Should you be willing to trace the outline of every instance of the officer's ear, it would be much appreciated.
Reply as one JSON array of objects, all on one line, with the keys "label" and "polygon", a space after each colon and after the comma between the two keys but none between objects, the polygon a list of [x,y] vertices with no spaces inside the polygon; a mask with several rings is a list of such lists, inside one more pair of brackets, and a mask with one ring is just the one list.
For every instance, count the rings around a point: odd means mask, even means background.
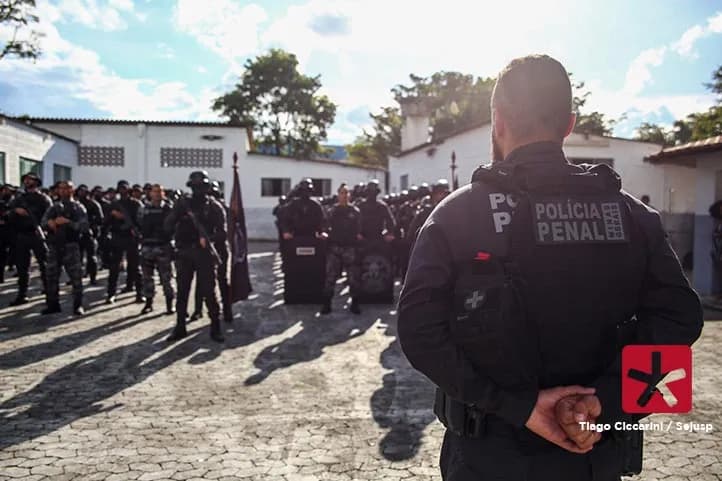
[{"label": "officer's ear", "polygon": [[564,135],[564,138],[568,137],[572,132],[574,128],[576,123],[577,117],[575,113],[571,113],[570,115],[569,122]]}]

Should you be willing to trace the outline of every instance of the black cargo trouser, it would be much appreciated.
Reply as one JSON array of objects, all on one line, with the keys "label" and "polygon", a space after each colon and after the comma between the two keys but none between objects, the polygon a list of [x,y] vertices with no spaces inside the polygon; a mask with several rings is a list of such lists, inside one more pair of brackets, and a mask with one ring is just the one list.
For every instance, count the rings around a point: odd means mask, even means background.
[{"label": "black cargo trouser", "polygon": [[62,245],[58,245],[50,244],[47,259],[47,281],[46,300],[48,306],[53,306],[59,304],[59,279],[61,272],[61,268],[65,268],[72,285],[74,308],[80,307],[82,303],[83,292],[82,285],[82,269],[80,248],[78,242],[73,242]]},{"label": "black cargo trouser", "polygon": [[85,234],[81,236],[79,247],[80,245],[81,259],[85,256],[85,266],[86,272],[92,281],[96,279],[98,270],[98,240],[91,234]]},{"label": "black cargo trouser", "polygon": [[110,250],[110,259],[108,285],[108,295],[113,296],[116,294],[121,262],[124,254],[127,262],[126,275],[126,288],[130,290],[134,288],[138,296],[142,295],[142,287],[139,257],[139,245],[136,239],[131,236],[116,236],[111,239],[109,244]]},{"label": "black cargo trouser", "polygon": [[[230,297],[228,275],[228,267],[229,253],[227,249],[222,248],[220,249],[216,246],[221,259],[221,265],[217,266],[216,273],[216,280],[221,296],[221,303],[223,312],[223,316],[226,321],[232,321],[232,304],[230,301]],[[197,281],[194,298],[194,312],[201,313],[203,300],[200,284]]]},{"label": "black cargo trouser", "polygon": [[211,321],[211,330],[216,331],[220,330],[220,308],[215,290],[216,270],[212,256],[209,250],[198,247],[185,247],[178,250],[176,263],[177,277],[177,295],[176,299],[177,323],[177,328],[185,328],[188,302],[192,280],[195,273],[197,286],[200,290],[201,298],[205,300]]},{"label": "black cargo trouser", "polygon": [[18,277],[18,297],[23,297],[27,295],[29,280],[29,273],[31,261],[31,256],[34,255],[38,263],[44,290],[46,285],[46,272],[47,246],[45,241],[36,233],[17,233],[15,248]]},{"label": "black cargo trouser", "polygon": [[500,427],[503,422],[497,421],[486,434],[478,438],[461,437],[447,430],[444,437],[440,459],[441,474],[444,481],[549,481],[620,481],[621,457],[616,451],[620,447],[610,438],[599,442],[589,454],[574,454],[543,440],[524,428]]}]

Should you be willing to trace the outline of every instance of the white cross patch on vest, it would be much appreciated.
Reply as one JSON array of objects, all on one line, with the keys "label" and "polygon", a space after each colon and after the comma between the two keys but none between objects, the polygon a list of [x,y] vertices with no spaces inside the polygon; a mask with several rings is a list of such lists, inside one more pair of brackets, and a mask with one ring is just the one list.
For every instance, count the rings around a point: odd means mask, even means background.
[{"label": "white cross patch on vest", "polygon": [[482,305],[485,299],[486,295],[485,291],[474,290],[470,294],[464,301],[464,306],[467,311],[471,311],[475,310]]}]

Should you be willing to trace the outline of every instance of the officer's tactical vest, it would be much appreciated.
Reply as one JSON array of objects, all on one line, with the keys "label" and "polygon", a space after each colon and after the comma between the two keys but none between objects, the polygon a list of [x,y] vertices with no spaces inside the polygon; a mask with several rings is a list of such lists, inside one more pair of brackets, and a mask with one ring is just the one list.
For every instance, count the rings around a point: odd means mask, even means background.
[{"label": "officer's tactical vest", "polygon": [[482,232],[483,222],[471,222],[472,237],[480,243],[474,258],[458,266],[454,294],[454,313],[450,323],[453,337],[477,368],[500,386],[510,389],[541,388],[590,382],[602,373],[616,355],[617,325],[633,317],[646,260],[641,231],[632,219],[619,176],[606,165],[578,167],[563,163],[533,162],[511,165],[502,162],[491,167],[478,169],[471,181],[483,183],[484,188],[477,189],[485,197],[491,188],[512,194],[515,203],[510,222],[504,229],[504,249],[493,251],[486,250],[484,241],[495,233]]}]

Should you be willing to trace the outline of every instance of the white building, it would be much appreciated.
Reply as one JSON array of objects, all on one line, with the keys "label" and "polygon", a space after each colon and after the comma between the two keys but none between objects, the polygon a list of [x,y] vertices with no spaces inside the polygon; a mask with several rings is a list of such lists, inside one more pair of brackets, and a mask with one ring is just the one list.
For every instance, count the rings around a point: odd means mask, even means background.
[{"label": "white building", "polygon": [[[612,137],[578,134],[574,133],[565,140],[564,149],[570,161],[576,163],[607,163],[619,173],[625,190],[638,198],[648,194],[652,206],[661,212],[672,243],[681,258],[690,257],[693,241],[693,215],[695,204],[695,174],[693,170],[675,165],[653,165],[643,160],[661,150],[661,145]],[[491,124],[486,122],[433,141],[428,140],[429,122],[419,110],[412,110],[403,104],[405,125],[402,131],[402,152],[389,160],[390,192],[398,192],[412,185],[426,182],[430,183],[440,178],[452,179],[451,166],[453,153],[460,186],[469,183],[473,172],[478,166],[489,163],[491,159]]]},{"label": "white building", "polygon": [[[47,163],[42,166],[46,183],[61,179],[52,175],[55,164],[67,166],[66,177],[78,184],[113,186],[122,179],[134,184],[159,182],[169,189],[184,189],[189,173],[195,170],[206,170],[211,178],[222,183],[227,200],[231,190],[233,158],[237,153],[240,180],[249,236],[253,239],[273,239],[277,237],[272,210],[278,199],[303,178],[312,177],[320,195],[333,193],[341,182],[356,183],[374,178],[384,179],[385,171],[357,166],[344,162],[325,160],[300,160],[277,156],[255,154],[251,152],[252,140],[247,126],[216,122],[130,121],[114,120],[30,118],[25,123],[12,119],[13,128],[38,134],[29,143],[38,142],[41,135],[49,135],[72,146],[73,150],[67,161],[40,155],[21,154],[30,159]],[[0,152],[6,151],[5,142],[0,136]],[[15,176],[12,170],[7,175]]]},{"label": "white building", "polygon": [[7,183],[19,186],[21,177],[28,172],[34,172],[47,182],[70,179],[73,171],[77,166],[77,157],[78,145],[77,141],[38,127],[28,125],[22,122],[0,115],[0,185]]},{"label": "white building", "polygon": [[700,295],[705,296],[722,293],[722,271],[713,263],[710,254],[714,249],[713,233],[716,222],[709,211],[712,204],[722,199],[722,135],[703,140],[666,148],[645,160],[659,168],[672,169],[676,172],[683,173],[685,178],[691,176],[694,182],[692,200],[694,204],[692,212],[694,224],[694,245],[693,284]]}]

